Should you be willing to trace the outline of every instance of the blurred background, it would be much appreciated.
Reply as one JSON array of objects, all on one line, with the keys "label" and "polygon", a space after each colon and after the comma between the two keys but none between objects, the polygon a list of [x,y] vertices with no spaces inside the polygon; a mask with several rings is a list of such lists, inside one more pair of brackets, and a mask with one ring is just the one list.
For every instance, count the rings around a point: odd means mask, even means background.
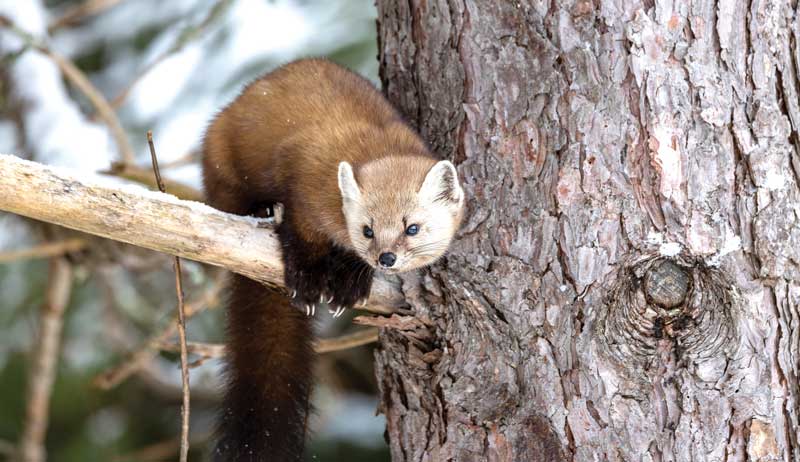
[{"label": "blurred background", "polygon": [[[152,129],[168,191],[195,200],[200,186],[198,152],[204,128],[216,111],[232,100],[246,83],[282,63],[304,56],[325,56],[356,71],[377,83],[376,10],[371,0],[0,0],[4,26],[0,28],[0,153],[10,153],[39,162],[106,174],[121,181],[152,182],[145,132]],[[49,461],[177,461],[180,421],[181,384],[178,357],[169,347],[175,342],[175,285],[170,257],[0,213],[0,460],[8,459],[25,432],[30,379],[42,330],[43,308],[65,305],[45,442]],[[382,416],[376,416],[377,402],[370,345],[319,355],[313,401],[316,407],[307,459],[321,461],[389,461]],[[194,313],[187,325],[189,341],[220,343],[223,339],[224,271],[185,261],[183,275],[188,310]],[[206,460],[220,393],[221,360],[193,355],[190,460]],[[319,337],[335,337],[355,330],[349,314],[334,321],[327,313],[317,316]],[[50,260],[63,254],[65,263],[54,266]],[[53,287],[59,276],[66,287]]]}]

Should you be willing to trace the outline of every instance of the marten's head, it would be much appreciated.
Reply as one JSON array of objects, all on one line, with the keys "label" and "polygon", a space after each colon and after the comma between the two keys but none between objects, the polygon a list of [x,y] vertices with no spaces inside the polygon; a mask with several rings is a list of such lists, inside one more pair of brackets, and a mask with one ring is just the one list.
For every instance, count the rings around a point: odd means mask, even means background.
[{"label": "marten's head", "polygon": [[338,182],[341,193],[343,210],[352,246],[362,259],[375,268],[389,272],[403,272],[431,264],[445,253],[460,223],[463,211],[464,197],[455,168],[450,161],[435,161],[427,157],[407,155],[378,158],[358,167],[356,173],[348,162],[339,163]]}]

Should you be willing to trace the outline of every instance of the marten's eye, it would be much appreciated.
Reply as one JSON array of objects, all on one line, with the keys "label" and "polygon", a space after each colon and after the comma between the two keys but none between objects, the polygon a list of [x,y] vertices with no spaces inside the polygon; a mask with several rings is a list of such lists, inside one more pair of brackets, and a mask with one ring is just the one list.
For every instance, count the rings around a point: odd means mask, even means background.
[{"label": "marten's eye", "polygon": [[412,224],[406,229],[405,233],[410,236],[416,235],[419,231],[419,226],[416,224]]},{"label": "marten's eye", "polygon": [[374,237],[374,233],[372,229],[368,226],[365,225],[363,228],[363,235],[367,238],[371,239]]}]

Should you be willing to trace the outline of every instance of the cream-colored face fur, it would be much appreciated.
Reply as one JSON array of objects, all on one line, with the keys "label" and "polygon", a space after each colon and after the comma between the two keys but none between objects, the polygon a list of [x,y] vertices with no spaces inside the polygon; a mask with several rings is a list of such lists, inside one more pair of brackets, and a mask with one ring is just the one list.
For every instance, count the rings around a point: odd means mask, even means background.
[{"label": "cream-colored face fur", "polygon": [[[407,271],[431,264],[445,253],[460,222],[463,208],[464,196],[453,164],[448,161],[435,162],[425,157],[400,156],[382,158],[361,166],[357,182],[351,166],[346,161],[339,164],[338,180],[342,198],[343,210],[352,247],[367,263],[376,268],[391,273]],[[392,253],[397,257],[392,267],[384,267],[378,262],[382,253]],[[409,228],[415,224],[419,230],[413,235],[409,235]],[[372,237],[365,236],[365,227],[371,230]]]}]

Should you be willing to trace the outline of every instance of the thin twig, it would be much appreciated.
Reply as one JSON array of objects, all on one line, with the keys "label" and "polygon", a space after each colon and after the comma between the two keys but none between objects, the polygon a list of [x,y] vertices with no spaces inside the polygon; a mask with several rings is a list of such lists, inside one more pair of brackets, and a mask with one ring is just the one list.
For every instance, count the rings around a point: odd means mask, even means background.
[{"label": "thin twig", "polygon": [[179,167],[192,164],[198,162],[201,154],[199,149],[193,149],[180,157],[168,162],[163,162],[160,166],[161,170],[173,169]]},{"label": "thin twig", "polygon": [[151,156],[152,166],[155,175],[156,183],[158,188],[162,193],[166,193],[165,187],[161,177],[160,171],[158,166],[158,162],[153,140],[152,131],[148,130],[146,135]]},{"label": "thin twig", "polygon": [[379,330],[371,328],[365,328],[352,333],[335,338],[327,339],[317,339],[314,344],[315,351],[318,353],[325,353],[339,351],[377,342],[378,338]]},{"label": "thin twig", "polygon": [[[114,456],[110,462],[132,462],[169,460],[170,456],[175,450],[179,448],[180,442],[179,438],[173,438],[159,442],[146,446],[131,453]],[[208,441],[213,435],[213,433],[206,433],[199,436],[193,436],[191,444],[194,445]]]},{"label": "thin twig", "polygon": [[180,257],[175,257],[174,269],[175,269],[176,290],[178,299],[178,306],[179,320],[178,324],[179,340],[181,346],[180,359],[181,363],[183,396],[181,437],[180,462],[186,462],[188,459],[189,441],[189,426],[190,404],[188,356],[186,345],[186,339],[183,292],[181,276],[181,272]]},{"label": "thin twig", "polygon": [[76,238],[71,238],[63,241],[49,242],[37,245],[29,248],[17,249],[0,252],[0,264],[21,260],[30,259],[34,259],[49,258],[63,255],[68,253],[80,251],[86,247],[87,243],[84,239]]},{"label": "thin twig", "polygon": [[[178,304],[178,330],[180,346],[180,361],[181,365],[183,398],[180,455],[180,462],[184,462],[188,461],[189,439],[190,394],[189,383],[189,378],[188,355],[186,341],[184,299],[181,272],[180,257],[174,257],[175,282]],[[159,169],[158,162],[153,140],[152,131],[147,131],[147,139],[151,155],[153,169],[159,189],[162,193],[166,193]]]},{"label": "thin twig", "polygon": [[[137,383],[149,389],[156,395],[161,397],[171,402],[176,401],[182,401],[183,394],[181,385],[175,385],[173,376],[162,368],[155,364],[149,363],[142,369],[136,372],[136,377]],[[218,403],[220,396],[220,392],[219,387],[211,383],[205,384],[201,380],[197,383],[192,384],[192,400],[194,404],[199,401],[209,403]],[[180,438],[180,434],[176,434],[176,438]]]},{"label": "thin twig", "polygon": [[[187,342],[187,350],[192,354],[205,358],[220,358],[225,356],[225,345],[223,344],[208,343],[202,342]],[[180,350],[180,344],[168,341],[161,344],[159,348],[163,351],[175,352]]]},{"label": "thin twig", "polygon": [[[152,168],[146,168],[131,164],[114,163],[110,169],[97,172],[101,174],[110,175],[132,181],[153,188],[158,188],[157,182],[153,175]],[[193,187],[178,181],[167,178],[162,178],[164,185],[170,192],[170,194],[181,199],[191,201],[200,202],[204,202],[204,194],[199,190]],[[177,159],[172,162],[159,165],[161,171],[182,166],[187,165],[197,160],[195,154],[190,154]]]},{"label": "thin twig", "polygon": [[135,160],[135,155],[127,136],[114,110],[100,91],[95,87],[81,70],[69,59],[55,52],[40,40],[36,39],[33,35],[19,28],[8,17],[1,17],[0,22],[0,27],[5,27],[19,37],[28,46],[33,48],[49,57],[58,67],[66,79],[85,96],[96,110],[99,116],[109,128],[119,150],[119,154],[122,162],[128,164],[133,164]]},{"label": "thin twig", "polygon": [[[317,339],[314,343],[314,351],[320,354],[344,350],[376,342],[378,339],[379,330],[375,328],[360,329],[356,332],[329,339]],[[219,358],[225,356],[225,345],[199,342],[187,342],[187,348],[190,353],[198,355],[204,358]],[[180,345],[172,342],[165,341],[159,347],[164,351],[176,352],[180,350]]]},{"label": "thin twig", "polygon": [[[98,375],[93,379],[92,384],[100,389],[107,390],[116,386],[136,372],[155,357],[159,350],[160,346],[174,335],[178,325],[178,315],[159,332],[150,337],[139,349],[132,353],[123,361],[113,368]],[[212,306],[216,306],[220,292],[224,286],[223,278],[213,284],[199,299],[185,304],[184,312],[186,320]]]},{"label": "thin twig", "polygon": [[132,81],[112,99],[111,104],[113,108],[118,108],[124,103],[133,87],[146,75],[154,68],[173,54],[177,53],[183,49],[185,45],[202,34],[210,24],[220,16],[232,2],[232,0],[218,0],[216,4],[211,8],[208,14],[199,24],[188,26],[179,33],[175,41],[170,48],[158,56],[145,67],[143,71],[136,76]]},{"label": "thin twig", "polygon": [[48,27],[48,33],[52,33],[58,29],[71,26],[80,22],[88,17],[97,15],[118,4],[124,0],[87,0],[82,3],[69,8],[59,17],[50,23]]},{"label": "thin twig", "polygon": [[[103,174],[107,174],[122,178],[142,184],[152,188],[158,188],[157,181],[153,178],[152,169],[145,168],[130,164],[125,164],[115,163],[110,170],[98,172]],[[204,195],[198,190],[180,182],[168,179],[163,179],[163,182],[172,195],[181,199],[199,202],[204,201]],[[160,169],[164,169],[163,165]]]},{"label": "thin twig", "polygon": [[73,272],[70,263],[62,258],[51,259],[46,297],[41,313],[37,348],[28,373],[28,397],[24,427],[19,444],[20,459],[26,462],[40,462],[45,460],[46,455],[44,443],[48,424],[49,403],[55,378],[63,325],[63,316],[70,298],[73,280]]},{"label": "thin twig", "polygon": [[145,460],[148,461],[154,461],[169,460],[175,450],[179,450],[181,442],[180,438],[170,438],[170,439],[146,446],[129,454],[115,456],[111,462],[136,462]]}]

